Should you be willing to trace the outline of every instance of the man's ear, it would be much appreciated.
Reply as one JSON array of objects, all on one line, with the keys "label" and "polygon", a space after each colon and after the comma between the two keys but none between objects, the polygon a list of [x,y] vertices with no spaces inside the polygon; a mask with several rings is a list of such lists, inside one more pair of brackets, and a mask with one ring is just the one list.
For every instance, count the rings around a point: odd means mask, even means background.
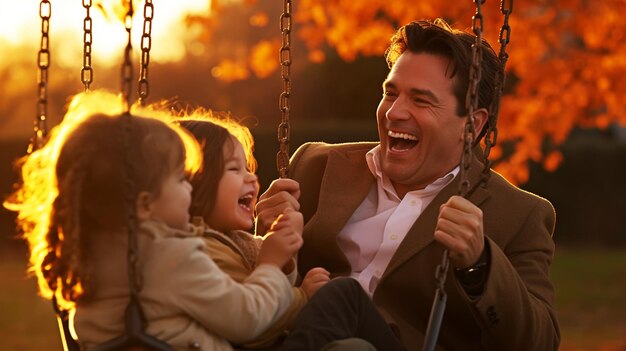
[{"label": "man's ear", "polygon": [[[476,140],[488,120],[488,112],[486,108],[481,108],[474,111],[474,133],[473,137],[474,141]],[[467,118],[463,117],[463,128],[459,137],[462,142],[465,138],[464,133],[465,127],[467,122]]]},{"label": "man's ear", "polygon": [[136,212],[137,220],[140,221],[146,220],[150,218],[152,210],[152,205],[153,199],[150,193],[146,191],[143,191],[138,194],[136,204]]},{"label": "man's ear", "polygon": [[474,139],[476,139],[480,134],[480,133],[487,122],[488,120],[488,112],[486,108],[481,108],[474,111]]}]

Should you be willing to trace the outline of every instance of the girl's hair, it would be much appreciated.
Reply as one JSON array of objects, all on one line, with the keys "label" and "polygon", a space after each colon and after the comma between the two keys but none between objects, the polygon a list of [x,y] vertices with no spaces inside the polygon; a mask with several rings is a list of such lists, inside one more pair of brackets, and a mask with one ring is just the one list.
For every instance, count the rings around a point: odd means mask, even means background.
[{"label": "girl's hair", "polygon": [[[25,236],[29,242],[31,253],[30,263],[37,276],[41,293],[46,298],[56,297],[62,308],[68,308],[81,298],[88,297],[90,290],[89,278],[90,272],[88,249],[93,235],[105,233],[126,235],[127,199],[131,195],[134,204],[138,192],[147,191],[157,197],[166,178],[183,166],[192,173],[200,167],[199,149],[193,138],[175,126],[165,124],[173,118],[170,114],[150,108],[133,107],[132,116],[127,122],[121,110],[122,104],[118,95],[95,91],[74,98],[62,123],[53,129],[45,146],[24,158],[22,168],[22,183],[11,202],[7,201],[4,205],[19,212],[18,218]],[[129,178],[132,182],[133,194],[128,194],[126,183]],[[130,167],[126,167],[126,160],[130,161]],[[131,177],[125,176],[129,169]]]},{"label": "girl's hair", "polygon": [[248,169],[252,172],[256,172],[256,161],[253,155],[254,145],[253,138],[248,128],[242,125],[227,115],[222,115],[209,111],[197,110],[193,115],[179,120],[180,125],[191,133],[201,145],[203,156],[203,168],[190,180],[193,187],[192,196],[192,203],[190,207],[190,216],[201,216],[206,222],[214,209],[216,204],[218,187],[220,181],[224,173],[225,164],[223,148],[230,143],[231,148],[234,152],[233,136],[242,146],[246,157]]}]

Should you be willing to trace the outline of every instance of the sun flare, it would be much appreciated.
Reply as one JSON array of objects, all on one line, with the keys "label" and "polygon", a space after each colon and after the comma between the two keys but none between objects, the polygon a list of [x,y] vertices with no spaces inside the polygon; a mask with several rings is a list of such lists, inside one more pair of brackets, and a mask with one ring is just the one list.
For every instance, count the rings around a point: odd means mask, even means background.
[{"label": "sun flare", "polygon": [[[151,60],[162,63],[182,60],[186,53],[186,43],[190,36],[185,25],[186,18],[190,15],[200,15],[207,16],[211,10],[211,0],[183,0],[179,1],[166,1],[154,3],[154,12],[151,30],[153,39],[152,41]],[[0,52],[35,57],[35,48],[39,45],[41,33],[41,21],[39,17],[39,2],[29,1],[0,0]],[[118,64],[125,42],[125,31],[123,23],[124,8],[121,0],[93,0],[90,12],[92,20],[92,49],[94,63],[106,67]],[[51,1],[50,34],[50,47],[54,52],[53,59],[58,64],[64,67],[70,66],[77,61],[81,61],[83,46],[83,27],[86,11],[79,1]],[[133,31],[132,35],[135,52],[139,52],[144,18],[144,1],[134,1]],[[10,62],[3,57],[0,62],[2,66]]]}]

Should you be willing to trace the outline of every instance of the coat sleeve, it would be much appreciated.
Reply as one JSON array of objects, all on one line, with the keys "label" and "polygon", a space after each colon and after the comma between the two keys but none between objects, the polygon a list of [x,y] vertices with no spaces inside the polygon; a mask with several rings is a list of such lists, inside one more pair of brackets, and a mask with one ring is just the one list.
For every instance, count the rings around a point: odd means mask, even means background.
[{"label": "coat sleeve", "polygon": [[168,303],[178,307],[208,330],[235,343],[243,343],[256,337],[264,331],[282,315],[290,305],[293,299],[292,286],[279,268],[264,264],[259,266],[239,284],[220,269],[204,252],[203,245],[199,244],[188,250],[178,250],[178,257],[168,257],[168,263],[162,272],[172,279],[167,279],[168,289],[174,293],[168,295]]},{"label": "coat sleeve", "polygon": [[554,208],[545,200],[541,199],[529,212],[524,224],[511,243],[503,249],[489,238],[487,242],[491,251],[491,262],[483,294],[473,300],[465,294],[462,287],[456,282],[457,288],[471,306],[472,312],[482,331],[482,343],[487,349],[500,350],[556,350],[559,344],[560,334],[554,307],[554,289],[549,278],[549,268],[554,252],[554,243],[551,236],[555,221]]}]

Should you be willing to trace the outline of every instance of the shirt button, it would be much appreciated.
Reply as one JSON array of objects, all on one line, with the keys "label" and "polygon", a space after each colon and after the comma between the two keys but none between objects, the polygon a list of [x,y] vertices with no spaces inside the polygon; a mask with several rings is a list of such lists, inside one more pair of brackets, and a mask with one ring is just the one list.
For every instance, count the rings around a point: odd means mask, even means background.
[{"label": "shirt button", "polygon": [[417,200],[411,200],[410,203],[411,206],[415,206],[417,202],[415,201]]},{"label": "shirt button", "polygon": [[397,240],[398,236],[396,234],[392,234],[390,237],[391,240]]}]

